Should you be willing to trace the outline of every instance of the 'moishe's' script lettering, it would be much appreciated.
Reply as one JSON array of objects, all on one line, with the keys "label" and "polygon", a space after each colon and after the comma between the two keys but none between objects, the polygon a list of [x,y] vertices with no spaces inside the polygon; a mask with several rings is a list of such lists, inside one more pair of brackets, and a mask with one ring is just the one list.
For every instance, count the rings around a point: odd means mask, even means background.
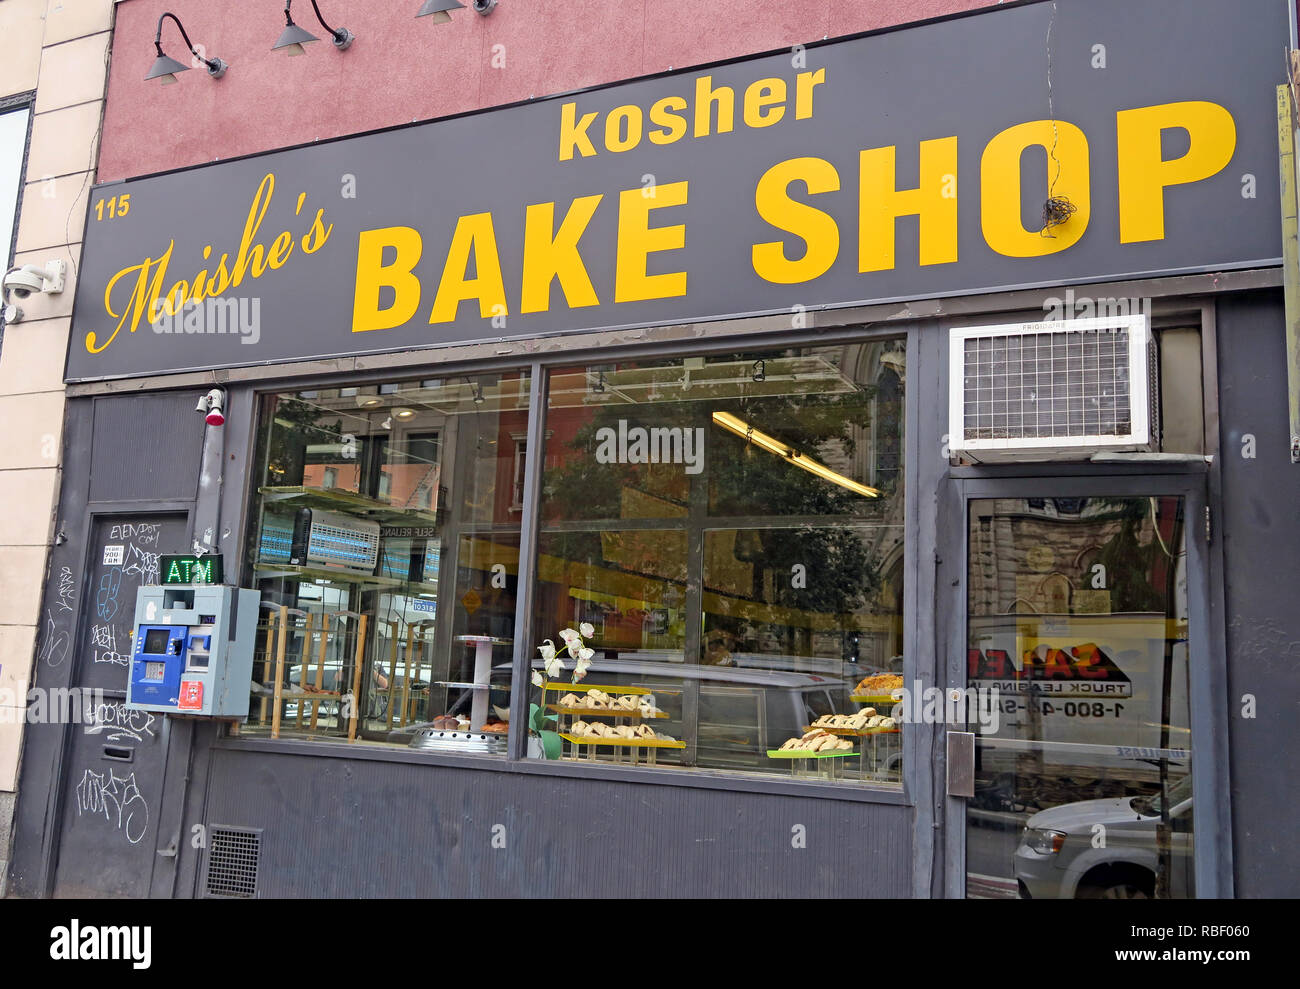
[{"label": "'moishe's' script lettering", "polygon": [[[229,253],[223,253],[214,268],[208,264],[213,251],[212,245],[205,245],[202,251],[203,267],[190,279],[179,279],[167,287],[168,270],[176,247],[173,239],[158,258],[145,258],[141,263],[121,269],[108,280],[103,297],[104,311],[118,322],[110,335],[101,341],[93,330],[85,335],[86,351],[98,354],[110,345],[125,325],[133,334],[143,321],[157,323],[161,314],[174,318],[189,303],[197,304],[241,285],[245,277],[260,278],[268,271],[280,269],[299,247],[303,254],[313,254],[324,246],[333,231],[333,223],[325,225],[323,208],[317,210],[306,232],[297,238],[288,230],[281,231],[268,244],[262,242],[260,227],[270,207],[275,187],[275,173],[267,173],[259,185],[247,213],[239,245],[233,259]],[[300,215],[306,199],[306,193],[300,193],[296,201],[295,216]]]}]

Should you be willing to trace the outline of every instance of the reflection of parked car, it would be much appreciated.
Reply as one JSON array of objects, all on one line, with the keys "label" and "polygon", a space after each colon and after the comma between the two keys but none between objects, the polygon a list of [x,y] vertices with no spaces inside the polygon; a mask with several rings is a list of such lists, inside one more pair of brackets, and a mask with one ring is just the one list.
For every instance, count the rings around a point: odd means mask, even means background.
[{"label": "reflection of parked car", "polygon": [[1013,858],[1020,898],[1150,898],[1155,894],[1156,878],[1161,866],[1156,833],[1166,806],[1171,830],[1167,865],[1169,897],[1184,898],[1193,895],[1192,780],[1190,773],[1168,791],[1166,800],[1160,796],[1099,799],[1065,804],[1038,813],[1029,818]]},{"label": "reflection of parked car", "polygon": [[[624,659],[597,659],[590,668],[585,681],[606,686],[623,685],[645,687],[655,693],[658,707],[672,717],[653,726],[685,741],[695,741],[695,764],[706,768],[737,767],[772,769],[765,751],[775,748],[818,717],[842,710],[849,686],[843,680],[815,673],[798,673],[737,667],[684,664],[677,653],[676,658],[634,655]],[[684,715],[699,729],[682,729]],[[673,760],[673,755],[661,754],[662,761]],[[560,679],[567,681],[571,673],[567,670]],[[580,683],[573,688],[580,693],[584,688]],[[686,714],[693,705],[695,714]]]}]

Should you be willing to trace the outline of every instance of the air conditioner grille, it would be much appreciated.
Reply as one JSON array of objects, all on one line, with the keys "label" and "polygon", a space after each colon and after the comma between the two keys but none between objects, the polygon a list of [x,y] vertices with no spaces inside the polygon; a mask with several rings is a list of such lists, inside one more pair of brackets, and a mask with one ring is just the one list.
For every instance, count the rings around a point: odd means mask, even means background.
[{"label": "air conditioner grille", "polygon": [[209,831],[209,844],[205,892],[207,896],[222,897],[254,898],[257,894],[258,871],[260,855],[261,831],[214,826]]},{"label": "air conditioner grille", "polygon": [[1123,436],[1131,433],[1132,414],[1128,359],[1129,331],[1124,326],[1095,329],[1009,335],[972,336],[964,340],[964,436],[966,440]]}]

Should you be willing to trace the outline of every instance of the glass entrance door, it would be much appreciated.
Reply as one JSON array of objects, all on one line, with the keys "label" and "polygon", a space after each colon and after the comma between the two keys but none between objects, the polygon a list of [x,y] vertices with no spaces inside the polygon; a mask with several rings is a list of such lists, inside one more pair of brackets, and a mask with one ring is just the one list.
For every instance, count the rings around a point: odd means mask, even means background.
[{"label": "glass entrance door", "polygon": [[1186,498],[1179,495],[1055,498],[987,498],[968,501],[967,615],[966,622],[968,709],[977,713],[975,791],[966,811],[966,894],[970,897],[1093,898],[1177,898],[1194,896]]}]

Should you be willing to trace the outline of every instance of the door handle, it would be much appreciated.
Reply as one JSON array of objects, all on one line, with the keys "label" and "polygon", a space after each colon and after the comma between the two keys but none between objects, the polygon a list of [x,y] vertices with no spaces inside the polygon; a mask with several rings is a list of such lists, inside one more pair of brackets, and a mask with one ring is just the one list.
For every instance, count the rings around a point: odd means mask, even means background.
[{"label": "door handle", "polygon": [[947,795],[951,797],[974,798],[975,760],[975,735],[971,732],[948,731],[947,736],[947,756],[946,761]]}]

